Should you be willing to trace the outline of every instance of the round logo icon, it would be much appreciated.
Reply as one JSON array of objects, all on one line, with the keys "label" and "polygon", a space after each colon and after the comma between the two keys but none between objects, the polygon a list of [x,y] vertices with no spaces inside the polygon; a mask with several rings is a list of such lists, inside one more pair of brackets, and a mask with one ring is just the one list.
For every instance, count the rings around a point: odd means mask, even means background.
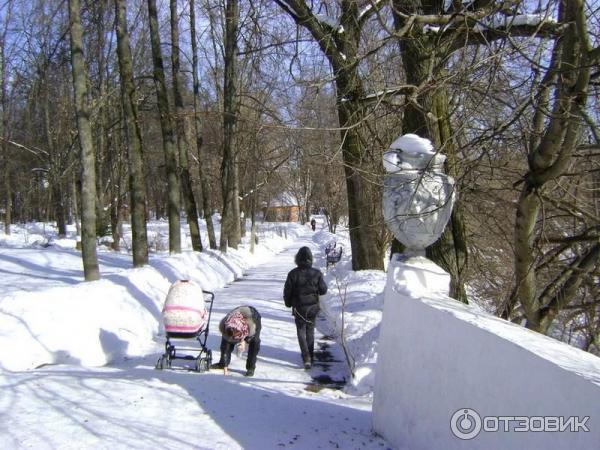
[{"label": "round logo icon", "polygon": [[453,415],[452,414],[450,427],[453,434],[458,438],[464,440],[469,440],[475,438],[481,430],[482,426],[481,418],[475,410],[468,408],[458,409]]}]

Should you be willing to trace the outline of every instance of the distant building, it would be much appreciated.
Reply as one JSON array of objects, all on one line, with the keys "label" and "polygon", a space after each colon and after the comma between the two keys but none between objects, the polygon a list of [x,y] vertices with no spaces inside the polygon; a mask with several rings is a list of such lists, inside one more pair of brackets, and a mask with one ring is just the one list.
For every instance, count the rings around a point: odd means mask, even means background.
[{"label": "distant building", "polygon": [[262,209],[264,220],[270,222],[297,222],[299,219],[300,208],[297,201],[293,195],[288,192],[285,192],[275,195],[268,204],[264,203]]}]

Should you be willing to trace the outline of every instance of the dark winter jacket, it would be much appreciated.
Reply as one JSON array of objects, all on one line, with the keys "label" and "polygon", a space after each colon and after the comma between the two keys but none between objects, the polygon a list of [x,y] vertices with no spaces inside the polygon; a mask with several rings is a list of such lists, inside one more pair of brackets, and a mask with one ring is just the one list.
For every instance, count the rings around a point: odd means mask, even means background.
[{"label": "dark winter jacket", "polygon": [[317,304],[319,301],[319,295],[324,295],[327,291],[327,286],[320,270],[312,268],[313,257],[309,247],[303,247],[299,249],[295,259],[297,267],[289,272],[284,287],[284,300],[287,307],[299,308]]}]

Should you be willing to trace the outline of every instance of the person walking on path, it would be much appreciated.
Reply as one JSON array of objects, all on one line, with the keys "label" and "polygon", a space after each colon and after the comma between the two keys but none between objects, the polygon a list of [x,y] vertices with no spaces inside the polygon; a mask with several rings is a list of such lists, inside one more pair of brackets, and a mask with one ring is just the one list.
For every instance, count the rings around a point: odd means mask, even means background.
[{"label": "person walking on path", "polygon": [[246,371],[245,376],[249,377],[254,375],[257,357],[260,347],[261,316],[257,310],[251,306],[240,306],[228,312],[219,324],[219,329],[222,335],[220,347],[220,361],[210,368],[222,368],[225,374],[230,363],[232,351],[236,345],[243,345],[248,342],[248,353],[246,363]]},{"label": "person walking on path", "polygon": [[327,286],[320,270],[312,268],[313,258],[310,248],[305,246],[300,248],[295,257],[295,262],[297,266],[288,273],[284,288],[283,296],[286,307],[291,307],[295,320],[299,345],[305,369],[310,369],[313,363],[314,349],[314,337],[315,319],[320,309],[319,302],[319,296],[327,293]]}]

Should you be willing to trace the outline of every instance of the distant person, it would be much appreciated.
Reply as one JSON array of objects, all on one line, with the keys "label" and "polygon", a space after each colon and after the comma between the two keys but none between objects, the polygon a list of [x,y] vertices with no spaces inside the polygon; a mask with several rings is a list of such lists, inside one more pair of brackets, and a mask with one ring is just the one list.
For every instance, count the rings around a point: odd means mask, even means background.
[{"label": "distant person", "polygon": [[229,311],[219,324],[219,329],[222,335],[220,347],[220,361],[210,367],[224,369],[224,374],[227,374],[227,370],[230,363],[232,351],[236,345],[244,346],[248,342],[248,353],[246,363],[246,371],[245,376],[250,377],[254,375],[257,357],[260,347],[261,316],[257,310],[251,306],[241,306]]},{"label": "distant person", "polygon": [[314,232],[316,229],[316,221],[313,217],[310,222],[311,227]]},{"label": "distant person", "polygon": [[285,305],[292,308],[296,326],[299,345],[305,370],[310,369],[313,363],[314,351],[314,336],[315,320],[320,309],[319,302],[319,296],[327,293],[327,286],[320,270],[312,268],[313,258],[310,248],[305,246],[299,249],[295,257],[296,267],[288,273],[283,294]]}]

